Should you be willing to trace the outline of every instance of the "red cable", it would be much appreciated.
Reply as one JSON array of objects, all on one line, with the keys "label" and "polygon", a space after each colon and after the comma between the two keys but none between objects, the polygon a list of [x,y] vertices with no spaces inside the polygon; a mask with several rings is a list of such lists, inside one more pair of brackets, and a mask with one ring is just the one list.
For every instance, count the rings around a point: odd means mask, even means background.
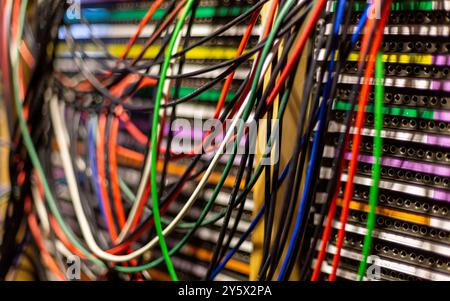
[{"label": "red cable", "polygon": [[154,43],[162,32],[168,26],[181,10],[184,7],[186,0],[181,0],[171,13],[170,13],[162,24],[158,27],[150,38],[145,44],[140,54],[131,62],[130,66],[134,66],[142,57],[145,53],[145,49]]},{"label": "red cable", "polygon": [[139,144],[144,145],[148,145],[148,137],[140,131],[140,130],[130,119],[127,113],[123,112],[120,116],[120,119],[123,123],[127,131]]},{"label": "red cable", "polygon": [[124,52],[121,57],[121,61],[126,59],[131,48],[134,44],[145,26],[147,25],[160,5],[162,4],[163,0],[156,0],[149,9],[147,13],[141,21],[136,32],[133,36],[129,41],[127,46]]},{"label": "red cable", "polygon": [[[227,78],[222,90],[213,119],[219,118],[222,109],[224,105],[231,85],[235,75],[235,71],[233,71]],[[236,58],[241,55],[245,49],[257,19],[259,15],[259,10],[256,10],[251,17],[250,23],[245,32],[238,49],[236,54]]]},{"label": "red cable", "polygon": [[[229,74],[226,80],[222,89],[221,94],[218,101],[213,119],[218,119],[220,115],[224,105],[231,85],[235,75],[235,70]],[[257,10],[252,14],[251,19],[241,40],[240,44],[236,53],[235,57],[239,57],[245,49],[251,36],[252,31],[257,20],[259,15],[259,10]],[[171,153],[171,157],[172,156],[177,159],[188,157],[194,157],[203,146],[211,133],[210,131],[203,137],[203,141],[190,153],[180,154]],[[234,110],[231,115],[232,117],[234,114]],[[246,94],[244,90],[244,95]]]},{"label": "red cable", "polygon": [[118,116],[115,114],[112,120],[110,128],[110,133],[108,145],[109,172],[111,181],[111,185],[112,195],[114,200],[114,204],[118,219],[118,223],[121,230],[126,223],[126,219],[122,201],[118,175],[117,164],[117,156],[116,151],[118,134],[119,130],[119,124],[120,122]]},{"label": "red cable", "polygon": [[[1,66],[3,85],[4,89],[3,90],[3,95],[6,101],[8,102],[12,100],[12,94],[10,90],[11,85],[10,76],[9,52],[8,37],[8,26],[9,22],[6,18],[8,5],[6,1],[2,1],[2,6],[3,6],[0,10],[1,22],[3,22],[1,27],[2,31],[1,41],[2,45],[1,50]],[[11,10],[13,8],[10,6]]]},{"label": "red cable", "polygon": [[[17,40],[18,34],[18,25],[17,21],[19,14],[20,16],[20,4],[21,0],[19,0],[13,2],[13,7],[11,25],[11,39],[13,40]],[[18,17],[17,18],[13,18],[16,17]]]},{"label": "red cable", "polygon": [[[132,242],[138,239],[152,227],[153,223],[151,221],[145,225],[134,235],[127,241],[107,251],[108,253],[113,254],[117,254],[124,251],[131,246]],[[125,123],[127,130],[132,133],[135,138],[140,136],[141,132],[129,119],[129,117],[125,114],[121,114],[121,121]],[[169,206],[178,196],[181,192],[183,187],[187,181],[184,181],[177,191],[176,191],[168,201],[161,209],[161,213],[164,214],[167,210]],[[122,154],[138,159],[143,159],[143,155],[124,148],[120,146],[117,146],[117,151]],[[256,18],[254,21],[252,17],[252,21],[250,23],[242,40],[248,40],[250,36],[252,30],[249,28],[252,28],[256,22]],[[218,102],[218,107],[220,108],[215,111],[220,113],[221,110],[220,106],[224,106],[222,102]],[[149,191],[150,190],[146,189],[144,196],[149,195]],[[243,93],[241,97],[242,100],[248,92],[247,93]],[[138,139],[143,143],[145,143],[143,138]],[[136,221],[133,221],[134,226],[137,226]],[[144,208],[145,202],[139,209]],[[270,27],[266,27],[266,31],[270,30]],[[243,51],[242,46],[238,51]],[[225,96],[225,100],[227,94],[223,93]],[[241,42],[241,46],[245,43]],[[178,5],[181,6],[181,3]],[[73,246],[70,247],[74,248]]]},{"label": "red cable", "polygon": [[346,184],[340,220],[341,226],[339,230],[336,245],[336,253],[333,258],[332,267],[332,271],[329,277],[329,281],[334,281],[336,278],[337,269],[340,261],[340,256],[345,234],[345,228],[348,217],[350,201],[353,194],[353,181],[357,166],[360,147],[361,135],[361,130],[364,125],[365,109],[368,99],[368,95],[372,86],[370,85],[370,80],[373,76],[376,57],[380,47],[383,37],[384,29],[390,12],[392,0],[387,0],[383,9],[382,16],[377,28],[371,50],[369,56],[366,70],[365,71],[363,87],[362,87],[359,99],[358,108],[355,125],[356,132],[353,137],[353,143],[351,159],[348,170],[348,176]]},{"label": "red cable", "polygon": [[28,195],[25,199],[25,212],[27,216],[28,225],[41,254],[43,261],[50,271],[60,280],[65,281],[65,276],[63,272],[62,272],[53,258],[48,251],[42,239],[43,235],[42,235],[35,215],[31,211],[31,199]]},{"label": "red cable", "polygon": [[[99,120],[99,139],[97,147],[99,178],[104,201],[103,205],[107,216],[108,227],[111,229],[111,236],[114,242],[117,238],[117,234],[112,216],[109,198],[106,186],[106,181],[104,165],[104,129],[106,126],[106,117],[101,114]],[[111,129],[112,138],[109,144],[109,153],[110,157],[113,162],[110,162],[111,172],[111,179],[113,183],[113,194],[114,202],[118,216],[120,228],[126,223],[118,183],[116,157],[115,149],[119,124],[118,119],[114,116],[113,125],[114,129]],[[144,18],[141,22],[135,34],[129,41],[127,47],[121,57],[122,62],[126,58],[132,46],[139,36],[142,30],[152,17],[154,13],[163,1],[159,0],[152,5]],[[141,133],[137,127],[130,121],[128,116],[124,111],[119,117],[125,122],[127,131],[140,142],[143,143],[148,143],[147,137]],[[181,2],[156,33],[155,32],[147,43],[147,45],[151,45],[156,39],[162,31],[176,15],[178,11],[182,7]],[[127,85],[131,83],[133,75],[126,77],[114,87],[110,90],[115,94],[119,94],[124,91]],[[139,88],[154,85],[157,80],[146,78],[140,83]],[[135,64],[136,60],[134,60],[131,65]],[[143,55],[143,50],[140,55]]]},{"label": "red cable", "polygon": [[[246,46],[251,35],[252,30],[256,22],[257,18],[259,14],[259,10],[254,12],[248,25],[236,54],[236,58],[237,57],[242,54]],[[220,114],[225,102],[229,88],[236,72],[232,72],[228,77],[225,83],[219,100],[217,104],[215,113],[213,118],[217,119]],[[171,203],[178,197],[192,172],[191,172],[168,201],[161,209],[162,216],[168,208]],[[264,30],[263,37],[268,35],[270,31],[274,16],[275,16],[276,8],[278,5],[278,0],[274,0],[272,9],[271,9],[268,21]],[[239,106],[243,101],[248,93],[251,84],[247,84],[248,88],[243,92],[237,104],[233,110],[229,115],[233,116]],[[203,141],[198,147],[203,147],[204,144],[210,133],[207,133]],[[142,228],[150,227],[150,222]],[[195,149],[192,155],[195,155],[196,151],[198,151],[198,148]],[[144,206],[141,205],[139,209],[143,210]],[[253,79],[254,74],[250,75]]]},{"label": "red cable", "polygon": [[51,215],[49,215],[49,218],[50,224],[56,236],[63,244],[69,251],[78,256],[82,259],[86,259],[87,258],[83,252],[82,252],[71,243],[68,239],[64,232],[63,232],[55,218]]},{"label": "red cable", "polygon": [[100,184],[100,193],[102,196],[102,205],[104,209],[106,217],[106,220],[111,238],[113,242],[117,240],[117,233],[116,228],[112,214],[111,205],[109,198],[106,184],[105,169],[105,156],[104,158],[105,150],[105,140],[106,122],[107,122],[105,113],[100,113],[98,120],[98,125],[97,146],[96,144],[97,152],[97,162],[98,176],[98,180]]},{"label": "red cable", "polygon": [[[147,47],[151,46],[158,38],[164,30],[172,21],[183,7],[186,0],[182,0],[167,17],[161,25],[154,31],[152,35],[149,39],[145,44],[143,48],[137,57],[133,59],[129,66],[134,66],[142,57],[145,54]],[[89,81],[85,80],[73,86],[72,88],[78,90],[76,88],[81,86],[84,87],[84,92],[89,92],[94,90],[92,85]],[[111,70],[102,77],[109,79],[111,75]],[[126,48],[123,54],[127,54]],[[123,59],[119,59],[119,61],[123,61]],[[62,81],[63,85],[66,81]],[[120,82],[115,85],[120,84],[121,80]],[[88,87],[90,88],[88,91]]]}]

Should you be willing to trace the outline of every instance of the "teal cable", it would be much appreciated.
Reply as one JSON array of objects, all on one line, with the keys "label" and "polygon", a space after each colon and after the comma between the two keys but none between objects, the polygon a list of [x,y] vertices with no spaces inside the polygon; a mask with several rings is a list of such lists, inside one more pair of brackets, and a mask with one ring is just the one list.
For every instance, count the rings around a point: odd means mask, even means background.
[{"label": "teal cable", "polygon": [[376,211],[379,188],[381,159],[382,153],[382,143],[381,132],[383,128],[383,119],[384,87],[383,83],[384,79],[384,65],[381,52],[380,52],[377,57],[375,68],[375,125],[374,148],[373,153],[374,159],[372,177],[372,184],[369,197],[369,209],[367,225],[367,232],[365,236],[362,254],[362,258],[359,266],[358,275],[358,279],[359,281],[363,280],[367,265],[367,258],[370,254],[372,243],[372,235],[376,219]]},{"label": "teal cable", "polygon": [[155,227],[158,236],[161,249],[167,267],[172,280],[177,281],[178,279],[169,254],[162,228],[159,208],[157,176],[157,156],[159,117],[159,113],[163,96],[163,92],[171,58],[171,54],[175,46],[176,41],[187,16],[190,12],[193,4],[195,0],[188,0],[181,16],[178,20],[174,30],[172,34],[167,53],[162,67],[156,95],[153,118],[151,136],[151,145],[152,149],[151,154],[151,189],[153,208],[153,215]]}]

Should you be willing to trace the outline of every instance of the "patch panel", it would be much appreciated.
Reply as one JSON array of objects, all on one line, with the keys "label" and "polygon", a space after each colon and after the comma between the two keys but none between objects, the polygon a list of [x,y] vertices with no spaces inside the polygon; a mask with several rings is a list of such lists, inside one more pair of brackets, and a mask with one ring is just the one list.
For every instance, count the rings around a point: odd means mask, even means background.
[{"label": "patch panel", "polygon": [[[439,148],[434,148],[430,146],[422,148],[422,146],[411,143],[406,144],[397,142],[394,140],[384,139],[382,147],[382,153],[386,156],[404,159],[417,160],[439,164],[444,167],[450,163],[450,156],[448,152],[444,152]],[[363,137],[360,147],[362,153],[369,154],[373,151],[373,141],[368,137]],[[336,153],[331,146],[337,147],[338,143],[337,138],[330,135],[330,140],[327,147],[325,149],[325,153],[331,155]],[[349,150],[352,150],[352,143],[350,143]]]},{"label": "patch panel", "polygon": [[[442,218],[447,219],[449,218],[449,209],[447,204],[435,200],[431,200],[424,198],[416,198],[418,197],[411,198],[411,196],[405,193],[399,192],[394,192],[388,189],[380,189],[380,193],[378,197],[378,201],[379,205],[392,209],[397,209],[415,214],[419,214],[419,216],[410,216],[411,220],[424,220],[428,223],[428,219],[422,219],[420,216],[424,214],[429,216],[438,218],[438,220]],[[353,199],[359,202],[368,203],[369,190],[366,186],[360,185],[355,185],[355,190],[353,195]],[[322,192],[318,192],[316,196],[316,203],[321,204],[325,201],[326,195]],[[340,195],[342,196],[343,192],[341,190]]]},{"label": "patch panel", "polygon": [[[398,78],[390,76],[392,77],[385,77],[384,81],[384,85],[389,88],[393,87],[398,88],[412,89],[421,90],[428,90],[435,91],[438,93],[447,93],[450,89],[448,85],[448,81],[437,79],[429,79],[421,78],[423,79],[418,79],[411,77]],[[357,76],[343,74],[339,76],[339,84],[343,84],[350,85],[359,83]],[[373,83],[373,79],[371,79],[369,83]]]},{"label": "patch panel", "polygon": [[[437,118],[432,120],[427,120],[429,117],[426,116],[426,112],[422,112],[418,114],[428,117],[427,119],[423,120],[416,118],[400,118],[395,116],[401,112],[405,114],[417,115],[417,111],[412,111],[393,108],[391,111],[387,107],[386,110],[388,113],[392,113],[393,117],[386,114],[383,120],[383,124],[384,128],[389,129],[397,129],[407,131],[412,131],[421,130],[422,132],[429,133],[445,134],[448,135],[450,130],[450,123],[441,121],[438,119],[446,119],[446,114],[439,115],[439,112],[433,112],[433,113],[429,115],[434,117],[434,115],[436,113]],[[365,125],[369,128],[373,128],[374,120],[374,116],[371,114],[367,114],[367,118],[365,121]],[[342,123],[346,116],[346,113],[337,112],[335,115],[336,121]],[[339,107],[339,102],[337,108],[341,109],[342,108],[346,109],[345,105]],[[368,106],[367,110],[370,110],[370,106]],[[354,121],[355,117],[352,118]]]},{"label": "patch panel", "polygon": [[[322,208],[328,196],[325,189],[329,186],[336,167],[337,148],[341,149],[342,137],[347,121],[351,124],[348,148],[342,151],[342,173],[338,187],[339,197],[330,241],[322,267],[320,279],[331,279],[335,276],[353,280],[363,277],[357,267],[361,259],[369,212],[375,205],[371,195],[374,191],[373,186],[379,186],[373,233],[374,247],[367,253],[382,256],[389,253],[387,266],[382,266],[382,280],[436,280],[440,272],[447,272],[445,265],[449,256],[441,249],[438,267],[433,256],[429,256],[427,242],[448,244],[448,201],[445,196],[448,191],[450,172],[446,158],[448,150],[447,138],[449,126],[447,118],[448,104],[447,98],[449,69],[448,53],[450,47],[446,39],[450,7],[448,1],[393,1],[380,49],[379,61],[383,61],[383,106],[377,112],[375,108],[376,84],[373,74],[368,80],[371,87],[364,110],[364,118],[361,131],[353,126],[361,112],[360,108],[351,104],[352,97],[361,103],[359,91],[354,85],[363,85],[364,81],[358,75],[361,62],[359,52],[364,41],[357,38],[354,49],[342,63],[338,52],[326,61],[326,49],[318,46],[318,38],[315,44],[319,62],[324,69],[332,61],[341,62],[342,73],[332,75],[338,77],[336,96],[331,103],[328,127],[324,139],[320,176],[315,195],[316,208],[311,211],[317,226]],[[357,13],[353,14],[346,34],[354,34],[368,3],[356,1],[353,8]],[[325,34],[331,35],[336,10],[338,5],[336,1],[328,1]],[[345,232],[341,230],[342,224],[336,221],[343,218],[342,207],[349,211]],[[374,137],[382,137],[379,159],[375,157]],[[358,142],[358,154],[355,158],[353,142],[356,135],[362,138]],[[374,124],[380,120],[382,129],[378,134]],[[412,250],[413,258],[408,262],[406,249]],[[317,251],[324,252],[319,240],[315,246]],[[421,253],[421,261],[416,261],[414,251]],[[342,240],[342,233],[352,238],[352,244],[346,239]],[[432,261],[428,265],[425,261],[424,251]],[[379,185],[374,182],[375,173],[379,173]],[[342,258],[336,271],[336,261],[339,254]],[[314,260],[311,269],[318,272]],[[343,241],[343,249],[335,247]],[[325,74],[325,84],[331,79]],[[344,191],[350,187],[354,188],[352,192]],[[424,245],[418,241],[427,241]],[[381,120],[378,114],[384,115]]]},{"label": "patch panel", "polygon": [[[432,37],[446,37],[450,33],[450,29],[445,25],[388,25],[385,27],[384,34],[386,36],[405,36]],[[350,34],[354,34],[357,29],[355,26],[349,26],[347,33]],[[331,24],[327,24],[325,31],[325,34],[329,35],[332,30]]]},{"label": "patch panel", "polygon": [[[444,149],[448,148],[448,143],[449,141],[446,136],[442,136],[433,134],[427,134],[419,132],[394,130],[382,130],[382,137],[386,139],[390,139],[397,140],[408,143],[415,143],[433,146],[437,147],[441,147]],[[328,131],[332,133],[341,133],[345,131],[344,125],[331,121],[329,125]],[[361,131],[363,135],[369,137],[373,137],[375,131],[372,129],[365,128]],[[352,127],[349,133],[354,133],[356,130]]]},{"label": "patch panel", "polygon": [[[377,262],[379,264],[381,271],[381,275],[386,276],[391,280],[399,280],[418,281],[419,279],[423,280],[444,281],[448,280],[450,276],[433,271],[417,267],[413,267],[400,263],[385,259],[378,259]],[[342,255],[346,260],[343,263],[343,267],[349,268],[354,266],[356,261],[357,263],[360,259],[360,255],[357,253],[343,248]],[[329,254],[334,255],[336,251],[334,246],[330,245]],[[331,255],[329,258],[330,262],[331,262]]]},{"label": "patch panel", "polygon": [[[414,185],[410,183],[405,184],[390,180],[381,180],[379,186],[381,188],[385,189],[389,189],[396,192],[404,192],[411,195],[411,197],[421,197],[433,199],[440,201],[445,203],[450,202],[450,195],[446,189],[441,189],[427,188],[420,185]],[[356,176],[354,180],[355,184],[364,185],[370,187],[372,183],[371,177]],[[330,168],[323,167],[321,170],[320,175],[322,179],[329,179],[331,172]],[[348,175],[343,172],[341,179],[342,182],[346,182]]]},{"label": "patch panel", "polygon": [[[397,244],[388,243],[378,240],[374,240],[374,255],[393,260],[403,263],[437,271],[448,274],[450,273],[450,263],[446,257],[436,255],[425,252],[421,252],[411,248],[395,245]],[[363,244],[363,237],[358,235],[348,234],[344,241],[344,247],[354,251],[361,251]],[[335,237],[332,241],[335,242]]]},{"label": "patch panel", "polygon": [[[398,233],[388,231],[381,229],[375,229],[373,233],[374,239],[377,239],[387,243],[394,243],[400,246],[408,247],[416,249],[425,252],[427,252],[441,256],[447,257],[447,252],[449,247],[445,244],[437,242],[425,240],[422,240],[418,237],[411,236],[407,235],[402,235],[400,230]],[[364,236],[366,233],[366,228],[360,225],[351,223],[346,223],[346,232],[352,234]],[[332,226],[335,231],[339,230],[341,224],[337,221],[334,221]]]},{"label": "patch panel", "polygon": [[[448,232],[444,230],[440,229],[433,228],[428,226],[401,220],[380,215],[376,218],[377,228],[389,231],[393,233],[402,234],[413,237],[434,242],[440,242],[446,244],[448,244],[450,240]],[[349,220],[350,221],[356,224],[363,225],[367,222],[367,214],[359,211],[350,211]]]},{"label": "patch panel", "polygon": [[[411,107],[411,106],[417,108],[420,112],[420,108],[424,107],[426,108],[440,110],[447,110],[450,108],[448,99],[445,95],[441,96],[434,92],[429,95],[423,94],[423,90],[422,92],[417,94],[411,93],[413,91],[405,91],[401,89],[392,89],[386,89],[386,95],[385,93],[384,103],[387,105],[391,105]],[[350,90],[343,87],[337,91],[338,97],[335,101],[347,102],[350,92]],[[374,98],[374,94],[370,92],[369,97],[369,103],[373,103]]]},{"label": "patch panel", "polygon": [[[383,158],[381,170],[381,177],[385,179],[396,180],[404,183],[421,184],[429,187],[444,188],[448,188],[448,182],[450,178],[423,172],[423,168],[427,165],[421,165],[410,162],[386,158]],[[365,163],[359,163],[357,169],[358,173],[367,176],[371,176],[372,172],[373,157],[361,155],[358,160]],[[405,163],[405,165],[400,168],[389,167],[395,165],[400,165],[400,163]],[[324,162],[324,166],[329,166],[331,160],[326,160],[329,162]],[[420,172],[414,171],[414,169],[421,170]],[[347,160],[349,159],[349,155],[347,155]],[[408,165],[409,162],[412,165]]]},{"label": "patch panel", "polygon": [[[406,67],[405,64],[400,64],[386,63],[386,72],[387,76],[405,77],[409,77],[413,76],[418,79],[422,78],[445,79],[449,79],[449,69],[447,66],[443,67],[437,66],[428,66],[416,65],[409,63]],[[349,62],[345,66],[345,71],[349,74],[356,74],[357,67],[356,63]],[[432,60],[436,60],[433,57]]]},{"label": "patch panel", "polygon": [[[431,13],[435,10],[447,10],[450,5],[448,1],[434,1],[426,0],[412,1],[409,0],[405,1],[393,1],[391,9],[393,12],[404,11],[430,11]],[[367,3],[363,1],[355,1],[354,4],[353,10],[357,12],[363,11],[366,7]],[[327,1],[326,12],[335,12],[336,8],[336,1]]]}]

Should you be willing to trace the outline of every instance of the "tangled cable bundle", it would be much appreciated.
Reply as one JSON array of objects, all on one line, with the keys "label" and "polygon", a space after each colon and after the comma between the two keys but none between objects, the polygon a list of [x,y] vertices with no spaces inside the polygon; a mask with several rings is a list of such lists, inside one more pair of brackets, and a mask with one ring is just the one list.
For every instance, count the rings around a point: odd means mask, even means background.
[{"label": "tangled cable bundle", "polygon": [[[19,269],[20,258],[31,257],[38,279],[67,280],[68,259],[80,257],[82,278],[88,280],[114,279],[149,280],[157,278],[156,270],[173,280],[186,279],[177,271],[185,251],[197,240],[198,231],[210,227],[215,229],[214,245],[209,247],[199,278],[213,281],[223,272],[256,229],[263,229],[258,263],[252,262],[252,275],[259,280],[336,280],[351,206],[368,108],[374,108],[373,163],[365,238],[360,252],[358,280],[365,279],[368,258],[372,251],[379,194],[385,95],[384,36],[393,5],[393,0],[378,0],[365,4],[358,13],[352,8],[360,2],[352,0],[271,0],[249,1],[244,10],[217,8],[213,17],[205,16],[213,9],[200,0],[165,1],[157,0],[140,5],[135,22],[128,26],[111,7],[128,8],[120,2],[84,1],[68,4],[63,1],[6,0],[1,2],[1,47],[2,101],[7,117],[6,125],[8,136],[10,189],[4,194],[0,254],[0,279],[7,279]],[[355,81],[349,86],[342,129],[337,135],[328,181],[323,185],[321,168],[327,148],[327,133],[334,120],[333,114],[350,58],[354,61]],[[216,120],[214,127],[185,133],[189,139],[195,138],[192,146],[184,149],[178,143],[180,119],[190,114],[195,118]],[[244,221],[246,207],[253,192],[259,189],[263,198],[261,204],[256,204],[250,222]],[[288,114],[296,116],[291,134],[284,131]],[[333,257],[326,259],[334,232]],[[293,143],[287,159],[279,154]],[[319,191],[325,196],[320,204],[315,198]],[[324,265],[327,260],[332,264],[324,275]],[[201,112],[206,98],[211,107]],[[338,220],[340,229],[335,233],[333,226]],[[256,134],[248,128],[257,123]],[[263,148],[255,151],[261,138]],[[225,194],[224,206],[217,206]],[[367,104],[373,93],[374,104]],[[113,22],[105,28],[106,18]],[[221,39],[221,47],[212,47]]]}]

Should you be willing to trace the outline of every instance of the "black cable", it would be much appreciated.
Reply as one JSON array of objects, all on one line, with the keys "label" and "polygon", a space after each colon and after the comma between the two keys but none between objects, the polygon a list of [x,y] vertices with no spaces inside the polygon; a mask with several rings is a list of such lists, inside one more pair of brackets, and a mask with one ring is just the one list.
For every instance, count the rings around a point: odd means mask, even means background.
[{"label": "black cable", "polygon": [[[249,155],[248,148],[250,139],[246,138],[246,150],[245,154],[241,158],[240,165],[237,172],[236,180],[230,195],[226,212],[225,216],[223,219],[222,225],[217,242],[214,247],[213,256],[209,264],[208,270],[205,276],[205,280],[209,279],[213,270],[213,268],[217,265],[220,253],[225,237],[231,217],[233,211],[235,199],[240,189],[242,180],[244,175],[245,168]],[[233,233],[229,232],[228,236],[233,238]]]},{"label": "black cable", "polygon": [[[297,125],[297,142],[290,164],[290,169],[288,175],[288,182],[287,187],[295,187],[295,179],[299,179],[299,175],[296,178],[297,170],[303,170],[303,166],[306,154],[306,149],[308,145],[308,141],[304,141],[303,145],[300,142],[303,133],[309,133],[303,130],[305,116],[310,102],[308,101],[310,93],[313,88],[313,78],[316,72],[315,67],[318,61],[313,58],[310,62],[311,66],[309,69],[300,104],[300,116]],[[280,217],[274,242],[273,242],[269,257],[270,264],[266,265],[264,269],[260,271],[259,275],[260,279],[265,280],[267,271],[269,270],[269,274],[267,279],[271,279],[274,273],[282,254],[281,252],[287,239],[288,230],[285,228],[290,227],[295,207],[292,194],[285,193]],[[325,43],[324,28],[322,28],[319,44]],[[301,167],[297,167],[299,163]],[[298,157],[301,153],[301,158]],[[294,191],[299,191],[294,188]]]},{"label": "black cable", "polygon": [[[299,251],[306,229],[307,219],[303,217],[303,221],[295,241],[293,252],[294,256],[291,257],[288,263],[283,279],[288,280],[291,273],[299,253]],[[328,70],[328,72],[334,73],[334,76],[331,75],[332,82],[330,90],[330,93],[327,98],[322,100],[326,102],[325,104],[327,112],[326,117],[331,115],[331,106],[337,83],[341,64],[337,63],[334,67],[334,70]],[[313,170],[311,178],[316,180],[318,177],[323,153],[319,152],[317,155],[316,166],[311,170]],[[346,34],[344,34],[340,40],[336,35],[332,35],[333,39],[330,40],[330,47],[335,50],[336,49],[341,48],[338,43],[346,38]],[[325,125],[322,132],[316,132],[316,139],[318,139],[318,149],[323,149],[324,141],[324,136],[327,129]],[[306,208],[311,208],[313,199],[315,194],[315,189],[310,189],[306,199]],[[347,29],[350,19],[351,14],[347,12],[345,23],[348,25],[343,30]],[[326,52],[325,59],[328,60],[329,54]],[[304,215],[310,214],[308,209],[304,213]],[[328,121],[326,119],[324,124],[328,125]],[[333,19],[332,24],[334,24],[334,17]],[[350,12],[353,10],[349,9],[348,11]]]},{"label": "black cable", "polygon": [[[331,178],[328,182],[326,190],[327,199],[321,207],[319,215],[319,223],[317,227],[315,227],[310,250],[307,252],[304,267],[301,272],[302,279],[303,278],[307,277],[307,273],[315,251],[315,247],[319,239],[323,229],[320,225],[323,225],[328,210],[337,188],[337,177],[340,176],[338,172],[334,172]],[[346,126],[346,132],[340,134],[338,143],[336,156],[334,157],[332,165],[333,166],[332,170],[338,171],[342,169],[341,163],[346,164],[341,160],[345,151],[344,146],[347,135],[348,136],[351,125],[354,108],[356,104],[356,95],[359,88],[359,84],[353,85],[353,86],[353,87],[349,97],[349,101],[351,104],[350,110],[347,114],[344,122]],[[364,60],[358,71],[357,77],[359,81],[362,77],[366,63]],[[368,52],[368,48],[362,56],[366,57]],[[342,59],[346,58],[347,56],[343,54]],[[373,34],[369,37],[373,38]],[[373,33],[376,27],[374,26]],[[344,53],[346,54],[350,51],[349,51]]]}]

